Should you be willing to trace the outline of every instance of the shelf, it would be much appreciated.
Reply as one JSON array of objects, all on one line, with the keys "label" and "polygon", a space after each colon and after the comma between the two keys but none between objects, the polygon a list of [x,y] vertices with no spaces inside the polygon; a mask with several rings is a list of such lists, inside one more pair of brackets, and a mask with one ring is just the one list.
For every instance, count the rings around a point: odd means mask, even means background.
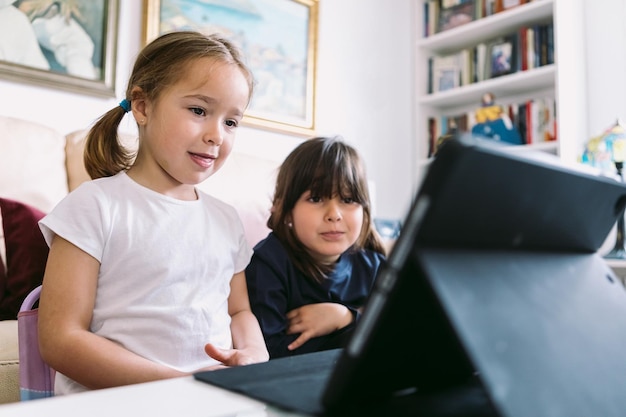
[{"label": "shelf", "polygon": [[458,27],[423,38],[418,41],[418,47],[431,53],[444,54],[469,47],[488,40],[512,33],[518,28],[529,24],[533,24],[543,20],[548,20],[552,19],[554,0],[538,0],[468,23]]},{"label": "shelf", "polygon": [[547,153],[552,153],[556,154],[558,150],[558,141],[549,141],[545,142],[541,142],[524,145],[511,146],[508,149],[513,152],[539,151]]},{"label": "shelf", "polygon": [[608,266],[612,269],[615,274],[620,280],[622,284],[626,285],[626,260],[614,259],[604,258]]},{"label": "shelf", "polygon": [[604,258],[606,261],[607,265],[614,269],[622,269],[626,270],[626,259],[616,259]]},{"label": "shelf", "polygon": [[501,97],[527,93],[529,92],[529,86],[532,86],[532,91],[537,91],[542,89],[553,88],[555,83],[556,69],[555,63],[531,70],[523,71],[512,74],[499,77],[441,92],[439,92],[424,96],[418,100],[419,104],[426,105],[436,108],[443,111],[461,106],[477,106],[481,101],[482,95],[488,92],[493,93],[496,98]]},{"label": "shelf", "polygon": [[[544,142],[532,144],[524,145],[513,145],[502,148],[507,151],[514,152],[528,152],[539,151],[547,153],[556,153],[558,148],[558,141],[552,141],[548,142]],[[418,167],[421,169],[427,169],[430,165],[434,158],[435,157],[430,157],[418,161]],[[624,268],[626,268],[626,260],[622,262],[624,262]]]}]

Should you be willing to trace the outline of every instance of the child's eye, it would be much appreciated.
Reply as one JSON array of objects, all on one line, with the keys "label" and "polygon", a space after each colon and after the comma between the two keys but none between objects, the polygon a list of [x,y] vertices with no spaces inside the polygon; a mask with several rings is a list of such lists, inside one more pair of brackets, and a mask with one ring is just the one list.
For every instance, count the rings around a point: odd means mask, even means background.
[{"label": "child's eye", "polygon": [[355,203],[355,200],[354,199],[350,197],[345,197],[347,198],[342,198],[343,202],[346,204],[350,204]]},{"label": "child's eye", "polygon": [[317,203],[322,201],[321,197],[315,196],[311,196],[307,199],[310,201],[314,203]]},{"label": "child's eye", "polygon": [[225,123],[227,126],[232,127],[236,127],[238,126],[238,122],[236,120],[232,120],[226,120]]},{"label": "child's eye", "polygon": [[199,116],[203,116],[206,114],[204,109],[203,109],[199,107],[192,107],[191,106],[190,111]]}]

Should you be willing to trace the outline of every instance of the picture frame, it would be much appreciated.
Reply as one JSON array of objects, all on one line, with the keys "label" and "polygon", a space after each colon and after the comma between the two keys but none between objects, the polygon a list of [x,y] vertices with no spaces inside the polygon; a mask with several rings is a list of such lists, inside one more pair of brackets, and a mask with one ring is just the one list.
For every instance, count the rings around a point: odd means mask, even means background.
[{"label": "picture frame", "polygon": [[476,5],[474,0],[465,0],[461,2],[457,0],[454,2],[445,2],[445,0],[441,0],[439,15],[439,19],[437,27],[437,33],[458,27],[471,22],[475,20],[476,12]]},{"label": "picture frame", "polygon": [[78,93],[104,97],[115,97],[115,66],[117,42],[119,0],[58,0],[54,1],[22,0],[6,6],[1,18],[7,18],[6,22],[0,22],[0,78],[12,81],[36,85]]},{"label": "picture frame", "polygon": [[242,125],[310,137],[315,132],[315,77],[317,53],[318,0],[254,0],[246,2],[225,2],[221,4],[186,0],[144,0],[144,44],[167,32],[191,29],[205,33],[218,32],[227,36],[240,47],[254,75],[256,82],[254,94],[242,121]]},{"label": "picture frame", "polygon": [[431,58],[432,62],[432,69],[431,73],[433,89],[432,92],[436,93],[454,89],[460,87],[461,71],[458,54],[451,54],[453,55],[439,56],[435,56]]},{"label": "picture frame", "polygon": [[516,64],[516,43],[514,37],[506,37],[493,41],[488,48],[488,65],[489,77],[492,78],[513,73],[517,71]]}]

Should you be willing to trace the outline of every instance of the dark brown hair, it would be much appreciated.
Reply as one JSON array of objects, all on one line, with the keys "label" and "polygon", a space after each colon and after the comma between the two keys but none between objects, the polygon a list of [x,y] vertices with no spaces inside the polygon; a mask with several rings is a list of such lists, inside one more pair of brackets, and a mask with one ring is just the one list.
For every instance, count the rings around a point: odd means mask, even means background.
[{"label": "dark brown hair", "polygon": [[315,261],[306,248],[298,239],[293,230],[288,224],[291,220],[291,212],[302,194],[309,191],[314,195],[325,198],[330,198],[334,195],[351,198],[363,206],[363,223],[360,235],[351,250],[368,249],[385,254],[384,246],[374,229],[371,213],[371,205],[366,174],[364,165],[356,149],[345,143],[338,137],[317,137],[305,141],[293,150],[282,164],[277,176],[272,209],[267,225],[282,243],[295,266],[308,277],[317,282],[324,280],[333,269],[333,265],[325,265]]},{"label": "dark brown hair", "polygon": [[[185,74],[188,63],[201,58],[212,58],[238,66],[247,79],[251,98],[253,90],[254,82],[252,73],[245,64],[242,55],[235,45],[220,35],[206,35],[192,31],[181,31],[164,34],[145,46],[138,56],[128,83],[125,99],[131,102],[134,87],[139,87],[145,99],[156,101],[162,92],[179,81]],[[92,179],[114,175],[123,170],[130,168],[135,155],[123,147],[118,138],[118,126],[126,112],[119,105],[103,115],[93,126],[88,133],[84,156],[85,167]]]}]

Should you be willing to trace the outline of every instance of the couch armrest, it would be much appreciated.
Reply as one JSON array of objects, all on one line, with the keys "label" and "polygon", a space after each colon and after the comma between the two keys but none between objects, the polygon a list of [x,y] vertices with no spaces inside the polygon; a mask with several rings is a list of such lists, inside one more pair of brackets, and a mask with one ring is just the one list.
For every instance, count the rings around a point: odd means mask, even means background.
[{"label": "couch armrest", "polygon": [[19,385],[19,360],[18,343],[17,320],[5,320],[0,322],[0,404],[12,402],[16,402],[20,400]]}]

